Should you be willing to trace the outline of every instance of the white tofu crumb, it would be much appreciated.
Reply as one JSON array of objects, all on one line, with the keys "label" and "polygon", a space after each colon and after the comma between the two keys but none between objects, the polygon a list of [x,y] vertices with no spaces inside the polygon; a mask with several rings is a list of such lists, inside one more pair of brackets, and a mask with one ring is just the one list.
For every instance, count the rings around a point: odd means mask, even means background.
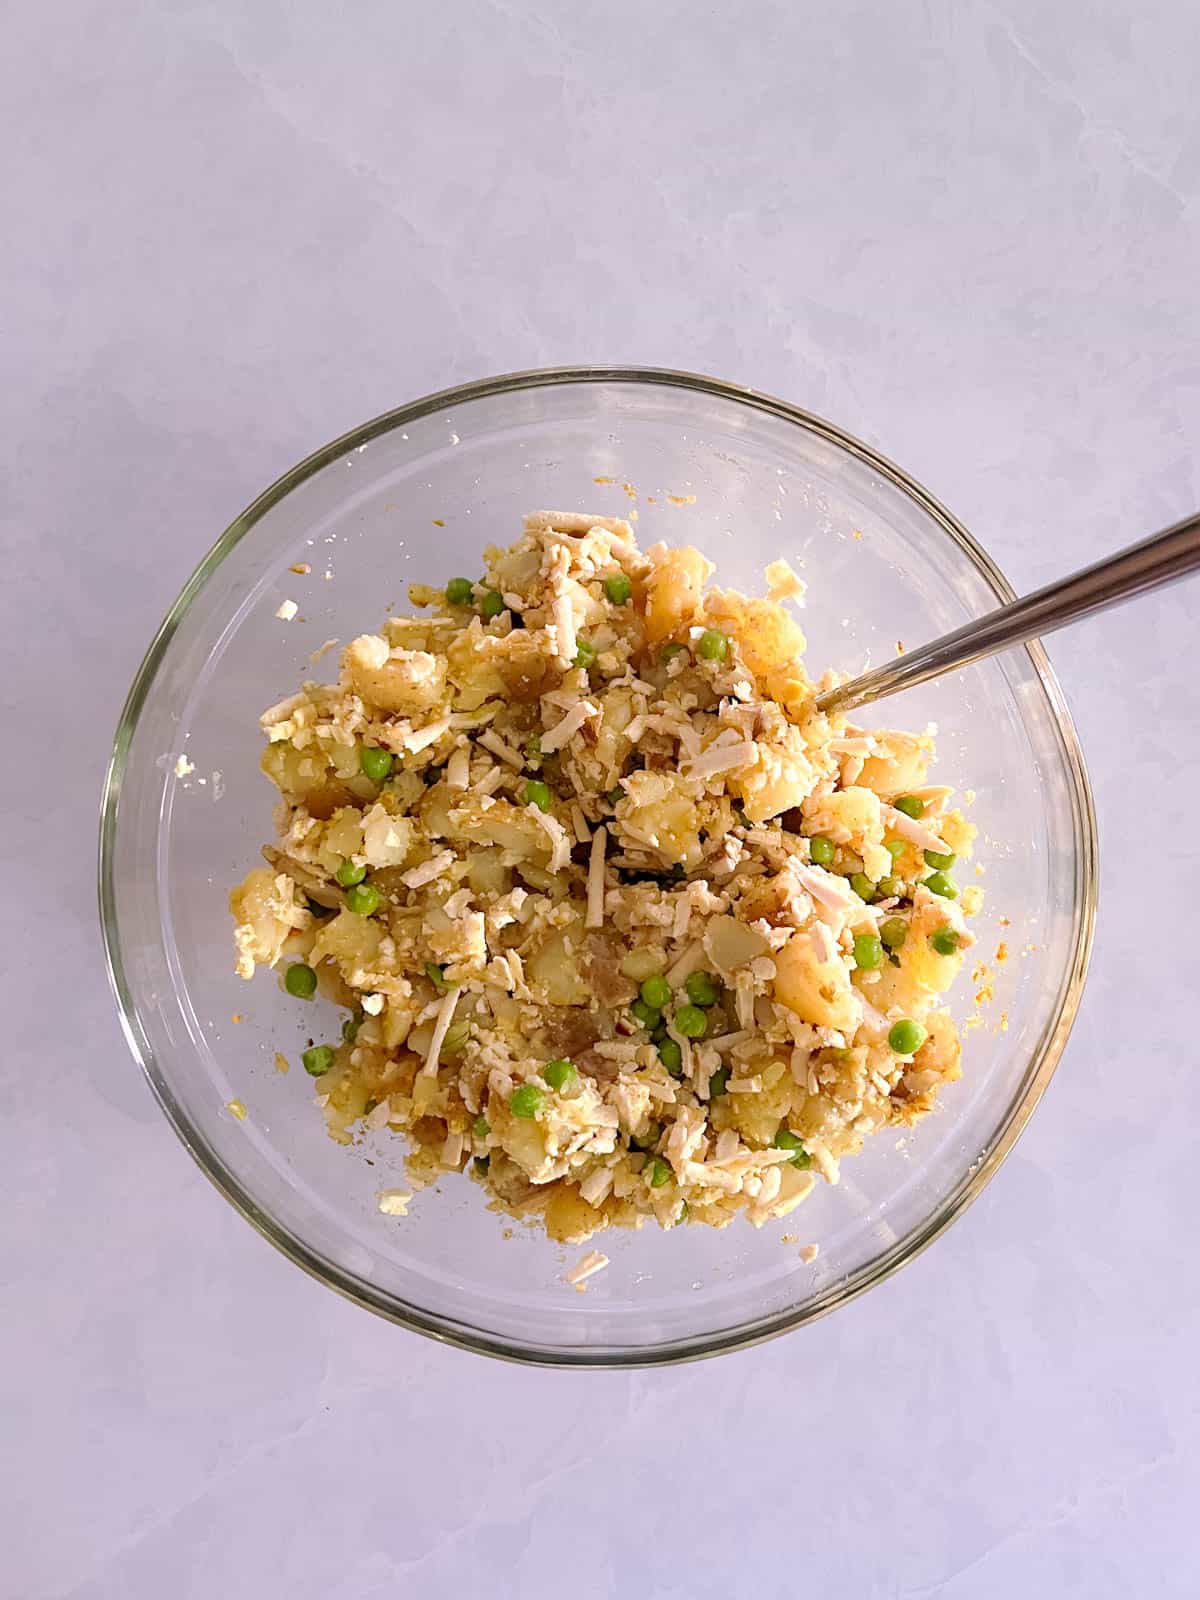
[{"label": "white tofu crumb", "polygon": [[278,619],[287,622],[293,620],[298,613],[298,604],[290,599],[285,599],[278,608],[275,615]]},{"label": "white tofu crumb", "polygon": [[384,1005],[384,999],[382,995],[377,993],[363,995],[361,1003],[363,1011],[369,1015],[378,1015],[382,1012]]},{"label": "white tofu crumb", "polygon": [[184,754],[180,754],[174,765],[174,773],[176,777],[180,779],[184,778],[195,771],[194,765]]},{"label": "white tofu crumb", "polygon": [[566,1275],[565,1281],[575,1287],[579,1287],[590,1277],[606,1268],[610,1263],[610,1258],[601,1252],[593,1250],[584,1255]]},{"label": "white tofu crumb", "polygon": [[384,1215],[403,1217],[408,1214],[408,1206],[413,1198],[413,1192],[401,1189],[390,1189],[377,1192],[377,1209]]}]

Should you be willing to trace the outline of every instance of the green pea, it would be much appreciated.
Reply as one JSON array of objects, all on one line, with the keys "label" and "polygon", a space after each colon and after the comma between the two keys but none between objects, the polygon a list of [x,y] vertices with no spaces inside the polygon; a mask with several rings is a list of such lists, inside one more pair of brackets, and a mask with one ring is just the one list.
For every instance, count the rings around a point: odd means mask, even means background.
[{"label": "green pea", "polygon": [[674,1021],[677,1031],[690,1039],[698,1039],[703,1037],[707,1031],[708,1021],[704,1011],[695,1005],[685,1005],[676,1011]]},{"label": "green pea", "polygon": [[532,1121],[537,1117],[543,1106],[545,1097],[543,1091],[534,1085],[526,1083],[521,1085],[514,1090],[509,1103],[510,1112],[515,1117]]},{"label": "green pea", "polygon": [[672,991],[669,982],[662,975],[654,975],[642,982],[640,990],[641,997],[646,1004],[661,1011],[672,999]]},{"label": "green pea", "polygon": [[935,952],[943,956],[950,956],[957,952],[960,942],[958,934],[951,929],[945,927],[935,930],[929,937],[929,943]]},{"label": "green pea", "polygon": [[445,978],[444,966],[431,962],[426,964],[424,970],[427,977],[441,993],[447,993],[450,987]]},{"label": "green pea", "polygon": [[958,886],[954,880],[945,871],[936,871],[924,880],[924,884],[931,892],[948,899],[957,899],[959,891]]},{"label": "green pea", "polygon": [[604,579],[604,589],[607,597],[612,604],[620,606],[625,605],[629,601],[632,591],[631,581],[625,573],[619,573]]},{"label": "green pea", "polygon": [[880,937],[868,934],[857,934],[853,940],[853,951],[855,966],[861,970],[877,970],[884,962],[884,949]]},{"label": "green pea", "polygon": [[475,1118],[473,1125],[473,1133],[476,1138],[482,1139],[487,1137],[491,1131],[489,1123],[485,1116],[481,1115]]},{"label": "green pea", "polygon": [[659,1010],[651,1006],[639,996],[630,1007],[631,1013],[641,1025],[651,1032],[658,1027],[661,1021],[661,1014]]},{"label": "green pea", "polygon": [[678,656],[687,653],[687,647],[681,643],[673,642],[663,646],[659,655],[660,664],[667,665]]},{"label": "green pea", "polygon": [[685,982],[685,989],[689,999],[694,1005],[704,1008],[714,1005],[718,998],[718,988],[711,975],[702,969],[690,973]]},{"label": "green pea", "polygon": [[346,894],[346,907],[353,913],[364,916],[371,916],[381,905],[381,896],[378,890],[370,884],[362,884],[351,887]]},{"label": "green pea", "polygon": [[905,886],[903,879],[893,875],[887,875],[879,880],[877,887],[880,898],[899,898],[904,894]]},{"label": "green pea", "polygon": [[388,777],[393,765],[394,757],[391,752],[376,747],[362,746],[359,752],[360,765],[363,772],[372,782],[380,784]]},{"label": "green pea", "polygon": [[367,869],[365,865],[356,865],[347,857],[341,863],[337,869],[335,875],[338,883],[347,889],[363,882],[367,875]]},{"label": "green pea", "polygon": [[904,854],[908,846],[905,840],[893,838],[884,840],[884,846],[891,856],[894,861]]},{"label": "green pea", "polygon": [[956,859],[955,852],[938,852],[926,849],[923,852],[925,862],[932,868],[940,870],[948,870],[954,866]]},{"label": "green pea", "polygon": [[534,805],[543,812],[550,812],[552,800],[550,789],[544,781],[532,779],[525,783],[523,791],[523,798],[526,805]]},{"label": "green pea", "polygon": [[446,601],[451,605],[460,607],[470,605],[473,597],[473,587],[472,581],[462,577],[457,577],[450,580],[446,586],[445,593]]},{"label": "green pea", "polygon": [[924,802],[916,796],[906,794],[895,799],[893,803],[895,809],[915,820],[921,819],[925,808]]},{"label": "green pea", "polygon": [[811,1166],[811,1158],[804,1148],[801,1139],[789,1129],[781,1127],[774,1136],[773,1143],[775,1148],[785,1149],[793,1152],[789,1163],[801,1171]]},{"label": "green pea", "polygon": [[313,968],[303,963],[295,963],[288,967],[285,974],[284,983],[287,992],[296,997],[308,999],[315,994],[317,987],[317,975]]},{"label": "green pea", "polygon": [[713,661],[724,661],[728,654],[729,640],[722,631],[715,629],[705,629],[697,642],[697,653],[703,659]]},{"label": "green pea", "polygon": [[608,791],[605,797],[609,805],[615,807],[626,795],[626,790],[619,785]]},{"label": "green pea", "polygon": [[677,1077],[682,1075],[682,1049],[678,1042],[670,1037],[665,1037],[658,1045],[658,1054],[663,1065],[671,1076]]},{"label": "green pea", "polygon": [[343,1040],[349,1043],[353,1043],[357,1036],[362,1021],[357,1015],[351,1015],[342,1022],[341,1032]]},{"label": "green pea", "polygon": [[318,1045],[305,1050],[302,1054],[302,1062],[307,1073],[312,1076],[317,1077],[321,1076],[328,1072],[334,1063],[334,1051],[332,1047],[327,1045]]},{"label": "green pea", "polygon": [[597,655],[595,648],[587,639],[577,636],[577,648],[573,663],[574,667],[588,669],[595,663]]},{"label": "green pea", "polygon": [[888,1045],[897,1055],[908,1056],[913,1055],[922,1045],[927,1037],[926,1030],[918,1023],[910,1019],[903,1019],[896,1022],[891,1028],[888,1035]]},{"label": "green pea", "polygon": [[654,1155],[646,1165],[646,1172],[648,1176],[649,1186],[656,1188],[665,1185],[671,1177],[671,1169],[668,1163],[662,1158]]},{"label": "green pea", "polygon": [[709,1081],[709,1093],[710,1099],[714,1099],[726,1093],[730,1074],[729,1067],[722,1066],[715,1071]]},{"label": "green pea", "polygon": [[904,919],[897,917],[886,919],[880,926],[879,935],[884,945],[890,950],[898,949],[903,946],[908,934],[908,924]]},{"label": "green pea", "polygon": [[867,902],[872,901],[876,896],[877,884],[862,872],[851,873],[849,880],[851,887],[860,898]]},{"label": "green pea", "polygon": [[489,590],[482,595],[479,601],[479,610],[482,617],[486,620],[492,620],[499,616],[506,608],[503,597],[497,591]]},{"label": "green pea", "polygon": [[571,1061],[564,1059],[556,1059],[547,1063],[543,1069],[542,1076],[552,1089],[560,1092],[567,1084],[575,1082],[578,1078],[578,1072]]},{"label": "green pea", "polygon": [[811,837],[809,841],[810,851],[810,858],[813,864],[826,868],[832,864],[835,856],[835,845],[829,838],[819,835]]}]

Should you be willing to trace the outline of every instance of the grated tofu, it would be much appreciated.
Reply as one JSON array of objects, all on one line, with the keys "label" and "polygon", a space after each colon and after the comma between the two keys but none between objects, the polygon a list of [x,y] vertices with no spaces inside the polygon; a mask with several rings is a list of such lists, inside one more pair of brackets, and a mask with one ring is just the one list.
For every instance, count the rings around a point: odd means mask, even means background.
[{"label": "grated tofu", "polygon": [[605,857],[608,835],[605,827],[598,827],[592,837],[587,888],[586,926],[593,928],[602,927],[604,920]]}]

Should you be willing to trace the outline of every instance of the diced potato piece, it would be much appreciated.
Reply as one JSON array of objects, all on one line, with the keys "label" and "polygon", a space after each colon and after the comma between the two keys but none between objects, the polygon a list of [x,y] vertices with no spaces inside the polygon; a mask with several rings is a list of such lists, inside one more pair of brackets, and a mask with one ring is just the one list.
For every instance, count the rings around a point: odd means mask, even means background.
[{"label": "diced potato piece", "polygon": [[677,773],[640,771],[628,774],[623,781],[626,796],[615,806],[616,834],[636,844],[654,849],[667,862],[693,862],[699,859],[699,822],[696,800]]},{"label": "diced potato piece", "polygon": [[787,1120],[791,1109],[794,1087],[787,1065],[782,1062],[771,1062],[764,1067],[756,1063],[751,1070],[762,1073],[764,1081],[761,1092],[729,1094],[728,1099],[731,1126],[735,1127],[749,1143],[760,1145],[770,1145],[781,1123]]},{"label": "diced potato piece", "polygon": [[301,804],[314,816],[323,820],[330,818],[338,808],[352,804],[356,797],[354,790],[346,781],[339,779],[328,760],[324,747],[314,742],[300,750],[285,741],[268,744],[263,750],[260,763],[263,771],[288,798]]},{"label": "diced potato piece", "polygon": [[889,801],[923,785],[933,750],[933,741],[928,734],[919,735],[897,730],[872,730],[873,736],[882,747],[880,754],[866,758],[857,782]]},{"label": "diced potato piece", "polygon": [[627,953],[620,961],[620,970],[624,975],[638,983],[662,971],[664,963],[663,953],[653,947],[639,946]]},{"label": "diced potato piece", "polygon": [[809,933],[798,930],[776,955],[775,999],[792,1010],[806,1022],[847,1032],[856,1028],[861,1016],[861,1003],[850,982],[848,971],[836,954],[828,960],[822,960]]},{"label": "diced potato piece", "polygon": [[861,857],[865,874],[875,880],[892,872],[891,857],[882,844],[884,834],[879,797],[870,788],[851,786],[824,796],[802,807],[807,832],[826,835],[839,844],[849,844]]},{"label": "diced potato piece", "polygon": [[764,935],[757,929],[730,915],[719,915],[712,918],[705,929],[703,944],[706,953],[723,978],[730,980],[738,969],[746,966],[757,957],[768,953],[770,947]]},{"label": "diced potato piece", "polygon": [[956,1024],[948,1011],[939,1011],[930,1014],[925,1020],[927,1039],[913,1058],[913,1070],[937,1072],[943,1083],[956,1082],[961,1076],[961,1044]]},{"label": "diced potato piece", "polygon": [[369,968],[376,960],[385,930],[376,919],[365,917],[344,910],[323,925],[314,942],[310,959],[313,965],[324,959],[332,959],[348,969]]},{"label": "diced potato piece", "polygon": [[595,755],[607,770],[620,770],[631,747],[624,731],[634,716],[633,692],[618,687],[609,691],[602,699],[602,719],[596,727]]},{"label": "diced potato piece", "polygon": [[409,818],[392,815],[382,802],[376,802],[362,818],[362,849],[368,866],[375,868],[393,867],[403,865],[411,851],[414,837],[414,825]]},{"label": "diced potato piece", "polygon": [[695,621],[699,610],[704,586],[715,568],[695,547],[685,546],[666,550],[646,581],[644,596],[647,638],[653,645],[680,633]]},{"label": "diced potato piece", "polygon": [[726,786],[740,798],[749,821],[759,822],[801,805],[814,786],[817,775],[808,756],[800,730],[790,725],[780,737],[772,741],[760,740],[755,765],[744,772],[731,775]]},{"label": "diced potato piece", "polygon": [[929,943],[929,936],[944,925],[944,917],[939,898],[918,890],[907,938],[899,951],[901,970],[909,981],[932,993],[942,993],[949,989],[959,972],[965,956],[961,950],[948,955],[939,954]]},{"label": "diced potato piece", "polygon": [[586,1202],[575,1187],[561,1183],[555,1185],[547,1201],[544,1215],[547,1233],[556,1242],[573,1244],[581,1243],[607,1224],[604,1213]]},{"label": "diced potato piece", "polygon": [[806,645],[804,634],[792,616],[776,603],[764,598],[748,598],[734,591],[713,591],[706,602],[705,620],[735,638],[743,661],[756,678],[770,684],[781,675],[803,680],[802,659]]},{"label": "diced potato piece", "polygon": [[299,901],[295,884],[286,874],[273,872],[265,867],[250,870],[239,887],[230,893],[229,904],[236,923],[235,939],[238,975],[246,979],[252,978],[256,964],[272,966],[277,962],[292,931],[303,926],[310,920],[309,914]]},{"label": "diced potato piece", "polygon": [[476,710],[490,699],[503,699],[508,693],[508,686],[501,670],[505,655],[500,646],[506,642],[488,634],[477,634],[466,630],[455,635],[447,647],[448,676],[458,692],[455,697],[456,709]]},{"label": "diced potato piece", "polygon": [[504,862],[502,852],[498,847],[473,852],[469,859],[467,881],[477,894],[501,896],[509,892],[512,886],[512,871]]},{"label": "diced potato piece", "polygon": [[489,1114],[494,1132],[497,1136],[501,1147],[530,1178],[540,1173],[547,1161],[544,1125],[536,1119],[512,1117],[507,1110],[498,1110],[494,1100]]},{"label": "diced potato piece", "polygon": [[565,931],[554,930],[525,962],[526,977],[531,987],[536,988],[550,1004],[568,1006],[586,1005],[590,997],[590,990],[579,970],[577,947]]},{"label": "diced potato piece", "polygon": [[317,853],[323,866],[332,874],[344,859],[362,853],[362,814],[354,808],[344,808],[335,813],[324,832]]},{"label": "diced potato piece", "polygon": [[444,659],[428,652],[391,648],[386,640],[378,635],[362,635],[352,641],[343,653],[342,664],[346,681],[367,705],[391,714],[412,715],[427,711],[444,700],[446,668]]}]

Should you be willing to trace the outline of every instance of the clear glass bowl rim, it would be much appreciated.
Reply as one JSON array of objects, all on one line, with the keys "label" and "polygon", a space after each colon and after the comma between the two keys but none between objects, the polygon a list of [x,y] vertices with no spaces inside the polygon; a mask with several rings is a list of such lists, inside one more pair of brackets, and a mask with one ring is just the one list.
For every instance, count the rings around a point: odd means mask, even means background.
[{"label": "clear glass bowl rim", "polygon": [[133,733],[175,632],[216,568],[271,508],[328,464],[393,430],[465,403],[535,389],[578,384],[646,385],[695,391],[788,421],[855,456],[914,500],[983,577],[1001,605],[1016,593],[987,553],[947,509],[917,481],[869,446],[822,418],[761,391],[700,374],[652,367],[582,366],[536,369],[499,375],[439,391],[371,419],[312,453],[264,490],[227,528],[193,571],[149,645],[123,706],[103,787],[98,860],[99,911],[109,980],[127,1041],[163,1111],[188,1152],[222,1195],[275,1247],[319,1282],[396,1324],[453,1346],[515,1362],[573,1368],[618,1368],[656,1366],[699,1359],[766,1341],[798,1328],[857,1298],[919,1255],[980,1195],[1014,1146],[1050,1081],[1077,1014],[1091,953],[1097,904],[1098,835],[1094,804],[1086,766],[1065,698],[1039,642],[1024,646],[1057,731],[1071,798],[1075,859],[1072,947],[1062,983],[1036,1053],[1024,1093],[1011,1104],[983,1159],[974,1164],[939,1208],[896,1244],[803,1306],[742,1328],[695,1336],[648,1350],[530,1347],[436,1315],[396,1297],[312,1252],[304,1241],[260,1207],[215,1152],[174,1095],[141,1026],[122,956],[114,874],[118,806]]}]

